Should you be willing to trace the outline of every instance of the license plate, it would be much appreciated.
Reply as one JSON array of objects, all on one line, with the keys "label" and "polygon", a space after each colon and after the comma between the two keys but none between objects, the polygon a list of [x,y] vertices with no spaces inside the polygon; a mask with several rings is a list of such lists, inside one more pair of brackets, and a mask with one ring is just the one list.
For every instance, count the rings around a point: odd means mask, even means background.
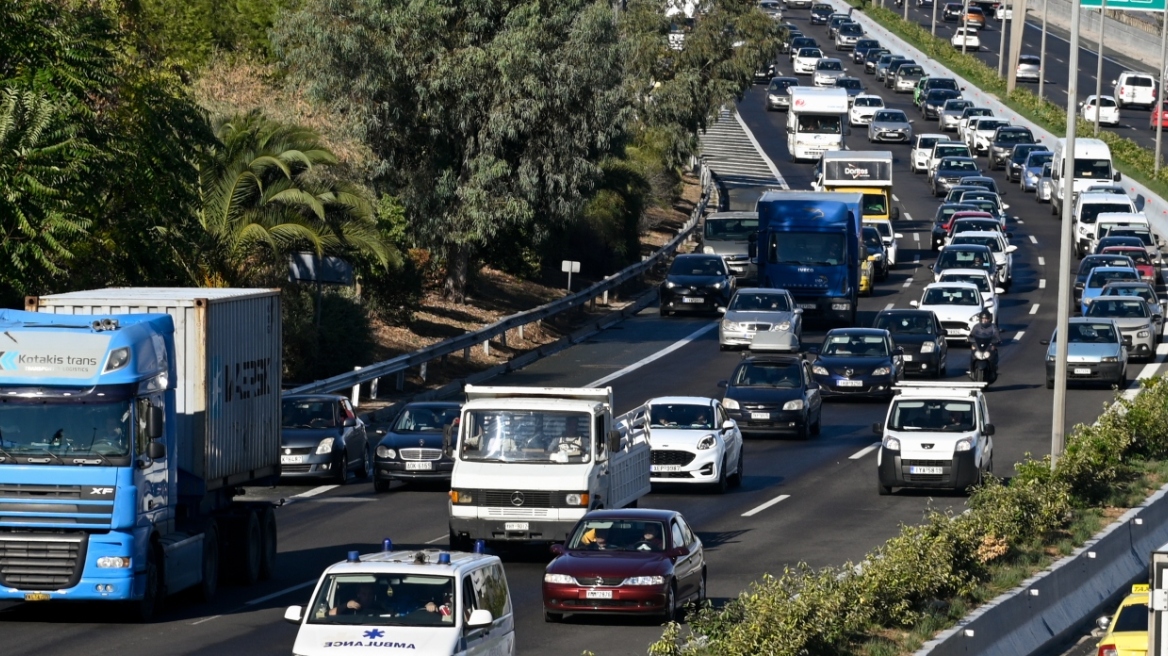
[{"label": "license plate", "polygon": [[676,472],[681,471],[681,465],[651,465],[651,472]]},{"label": "license plate", "polygon": [[836,383],[840,387],[860,387],[863,385],[863,381],[857,380],[841,380]]},{"label": "license plate", "polygon": [[902,357],[905,362],[909,362],[913,361],[913,356],[910,354],[904,354]]},{"label": "license plate", "polygon": [[802,309],[815,309],[817,304],[813,303],[798,303],[797,306]]},{"label": "license plate", "polygon": [[505,531],[525,531],[529,530],[529,522],[505,522]]},{"label": "license plate", "polygon": [[613,592],[610,590],[587,590],[585,594],[586,598],[591,599],[613,599]]},{"label": "license plate", "polygon": [[766,420],[770,419],[770,412],[751,412],[749,417],[753,420]]},{"label": "license plate", "polygon": [[1091,368],[1074,368],[1073,373],[1077,375],[1091,375]]},{"label": "license plate", "polygon": [[685,303],[702,303],[703,299],[699,297],[683,297],[682,301]]},{"label": "license plate", "polygon": [[910,466],[910,474],[916,474],[929,475],[927,474],[939,475],[943,473],[943,468],[939,466],[935,467],[927,466]]},{"label": "license plate", "polygon": [[50,599],[50,594],[42,592],[32,592],[30,593],[25,593],[24,600],[29,602],[42,601],[46,601]]},{"label": "license plate", "polygon": [[297,455],[281,455],[281,464],[299,464],[303,462],[305,456]]},{"label": "license plate", "polygon": [[427,470],[433,470],[433,463],[428,461],[421,462],[406,462],[406,471]]},{"label": "license plate", "polygon": [[948,329],[947,330],[947,334],[952,335],[960,335],[966,332],[961,329],[955,328],[950,328]]}]

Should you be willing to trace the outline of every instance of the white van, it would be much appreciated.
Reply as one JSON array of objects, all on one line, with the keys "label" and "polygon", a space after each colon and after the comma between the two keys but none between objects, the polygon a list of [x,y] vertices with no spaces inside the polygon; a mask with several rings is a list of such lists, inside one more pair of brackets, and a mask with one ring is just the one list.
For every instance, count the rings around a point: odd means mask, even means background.
[{"label": "white van", "polygon": [[299,656],[394,653],[441,656],[513,656],[515,649],[513,609],[503,565],[498,557],[478,553],[444,552],[434,548],[421,551],[387,551],[361,556],[353,550],[347,560],[326,568],[316,586],[308,606],[290,606],[285,613],[285,621],[300,625],[292,652]]},{"label": "white van", "polygon": [[791,101],[788,115],[787,130],[788,151],[792,161],[818,159],[826,151],[843,150],[846,130],[845,117],[849,111],[848,92],[842,88],[790,87]]},{"label": "white van", "polygon": [[1125,194],[1120,194],[1105,192],[1086,192],[1078,195],[1072,215],[1075,235],[1073,246],[1076,257],[1081,257],[1092,250],[1097,237],[1096,224],[1097,218],[1100,214],[1109,213],[1137,214],[1134,202]]},{"label": "white van", "polygon": [[1112,81],[1114,85],[1114,96],[1120,109],[1130,105],[1138,105],[1149,109],[1155,106],[1156,98],[1156,81],[1153,75],[1149,74],[1130,71],[1124,71],[1117,79]]},{"label": "white van", "polygon": [[[1107,181],[1120,181],[1120,174],[1114,169],[1109,147],[1102,140],[1094,138],[1080,138],[1076,140],[1073,191],[1076,196],[1092,184]],[[1054,155],[1052,161],[1052,178],[1053,192],[1051,200],[1052,214],[1058,216],[1062,214],[1064,201],[1064,186],[1063,175],[1065,171],[1066,138],[1059,138],[1053,148]],[[1071,198],[1072,208],[1075,199]]]}]

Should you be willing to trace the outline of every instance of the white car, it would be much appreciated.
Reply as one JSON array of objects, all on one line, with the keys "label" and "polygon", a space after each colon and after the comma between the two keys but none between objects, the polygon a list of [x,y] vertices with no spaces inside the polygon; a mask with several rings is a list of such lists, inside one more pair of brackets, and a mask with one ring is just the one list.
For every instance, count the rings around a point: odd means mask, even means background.
[{"label": "white car", "polygon": [[860,94],[855,97],[853,104],[849,110],[849,124],[853,126],[860,126],[870,124],[876,112],[886,107],[881,96],[869,94]]},{"label": "white car", "polygon": [[949,340],[967,340],[972,328],[979,320],[979,314],[984,309],[988,309],[988,305],[975,284],[970,283],[954,282],[943,283],[935,282],[925,287],[920,301],[911,301],[910,305],[916,308],[933,311],[941,323]]},{"label": "white car", "polygon": [[967,107],[957,120],[956,129],[960,141],[966,141],[965,136],[970,122],[979,118],[988,117],[993,117],[993,113],[991,109],[983,107]]},{"label": "white car", "polygon": [[951,268],[943,271],[939,277],[939,282],[943,283],[952,282],[967,282],[975,285],[985,300],[996,322],[1000,308],[999,295],[1006,293],[1003,288],[996,286],[995,281],[991,279],[990,274],[982,269]]},{"label": "white car", "polygon": [[927,176],[932,177],[935,172],[938,165],[943,158],[948,157],[973,157],[973,154],[968,145],[961,142],[949,140],[945,140],[936,142],[927,160]]},{"label": "white car", "polygon": [[983,153],[988,154],[994,136],[998,128],[1010,125],[1008,120],[993,118],[982,118],[974,124],[972,121],[967,129],[968,137],[966,142],[976,154],[981,154]]},{"label": "white car", "polygon": [[650,483],[687,483],[713,485],[723,491],[727,483],[738,484],[741,480],[743,457],[743,437],[735,421],[729,418],[720,401],[705,397],[676,396],[653,398],[646,402],[640,419],[646,426],[651,449]]},{"label": "white car", "polygon": [[915,173],[921,173],[928,170],[929,159],[935,144],[944,141],[949,141],[948,135],[936,133],[923,133],[915,136],[912,148],[910,152],[910,168]]},{"label": "white car", "polygon": [[822,51],[818,48],[813,48],[809,47],[800,49],[793,60],[792,67],[794,74],[810,75],[814,73],[817,63],[823,56]]},{"label": "white car", "polygon": [[969,52],[975,52],[980,51],[981,47],[980,38],[976,29],[959,27],[955,29],[954,34],[951,38],[951,43],[954,48],[958,50],[964,49]]},{"label": "white car", "polygon": [[870,226],[875,228],[880,235],[882,243],[884,244],[888,259],[888,263],[889,267],[894,267],[897,263],[898,244],[897,239],[903,238],[903,234],[894,232],[890,221],[881,219],[862,220],[863,226]]},{"label": "white car", "polygon": [[1149,74],[1130,71],[1124,71],[1114,82],[1114,96],[1120,108],[1130,105],[1140,105],[1152,108],[1156,105],[1157,86],[1155,77]]},{"label": "white car", "polygon": [[845,76],[846,72],[844,71],[841,59],[824,57],[818,60],[815,67],[813,75],[813,85],[819,87],[834,87],[837,79]]},{"label": "white car", "polygon": [[1120,123],[1120,113],[1116,99],[1111,96],[1103,95],[1097,101],[1096,96],[1093,94],[1088,96],[1085,101],[1080,104],[1082,118],[1086,121],[1092,122],[1096,121],[1096,113],[1098,112],[1098,119],[1100,124],[1114,126]]},{"label": "white car", "polygon": [[987,246],[992,252],[997,270],[997,283],[1008,290],[1012,284],[1012,254],[1017,250],[1017,246],[1008,243],[1006,235],[999,231],[970,231],[958,234],[953,237],[950,245],[956,246],[965,244],[982,245]]}]

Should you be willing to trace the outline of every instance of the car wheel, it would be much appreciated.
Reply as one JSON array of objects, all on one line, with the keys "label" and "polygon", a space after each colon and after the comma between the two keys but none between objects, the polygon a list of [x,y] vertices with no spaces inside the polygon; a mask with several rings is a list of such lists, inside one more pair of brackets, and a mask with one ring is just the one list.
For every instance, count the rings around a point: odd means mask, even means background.
[{"label": "car wheel", "polygon": [[729,487],[737,488],[741,486],[743,479],[744,453],[744,449],[740,447],[740,451],[735,472],[734,474],[729,477]]},{"label": "car wheel", "polygon": [[663,307],[664,306],[659,306],[659,316],[664,317],[669,317],[672,313],[668,310]]},{"label": "car wheel", "polygon": [[371,474],[372,470],[371,463],[372,459],[368,443],[363,450],[362,454],[362,458],[357,470],[357,478],[366,478]]},{"label": "car wheel", "polygon": [[546,611],[544,613],[544,618],[545,622],[550,623],[560,623],[563,619],[563,613],[554,613]]},{"label": "car wheel", "polygon": [[451,528],[449,536],[449,548],[454,551],[470,552],[472,545],[472,541],[468,538],[457,535]]},{"label": "car wheel", "polygon": [[815,421],[812,425],[810,430],[811,434],[817,436],[821,434],[822,422],[822,409],[820,409]]},{"label": "car wheel", "polygon": [[707,590],[707,571],[703,567],[699,582],[699,588],[696,600],[696,605],[702,605],[706,600],[708,595]]},{"label": "car wheel", "polygon": [[810,431],[808,425],[805,421],[797,430],[796,435],[797,439],[802,440],[808,440]]},{"label": "car wheel", "polygon": [[375,492],[382,493],[390,492],[391,487],[391,481],[387,478],[379,478],[375,476],[373,481]]},{"label": "car wheel", "polygon": [[892,494],[892,487],[883,485],[882,483],[878,481],[878,494],[881,496],[886,496]]},{"label": "car wheel", "polygon": [[348,472],[348,464],[346,458],[347,454],[344,448],[334,460],[330,477],[333,483],[339,485],[344,485],[346,481]]},{"label": "car wheel", "polygon": [[666,600],[661,615],[662,623],[666,623],[674,621],[677,615],[676,586],[671,582],[666,594]]},{"label": "car wheel", "polygon": [[718,480],[711,485],[712,491],[717,494],[723,494],[728,490],[729,485],[726,460],[723,458],[720,468]]},{"label": "car wheel", "polygon": [[1054,382],[1053,378],[1047,378],[1046,381],[1046,388],[1049,389],[1053,389],[1054,387]]},{"label": "car wheel", "polygon": [[1118,389],[1123,390],[1127,385],[1127,380],[1126,367],[1121,369],[1116,381],[1116,385]]}]

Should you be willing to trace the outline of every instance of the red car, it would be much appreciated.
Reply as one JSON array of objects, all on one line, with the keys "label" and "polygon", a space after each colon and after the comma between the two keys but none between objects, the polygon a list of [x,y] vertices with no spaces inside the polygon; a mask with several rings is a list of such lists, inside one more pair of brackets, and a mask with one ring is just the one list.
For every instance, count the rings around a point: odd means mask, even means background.
[{"label": "red car", "polygon": [[964,218],[994,218],[992,214],[982,211],[965,210],[956,212],[949,216],[947,222],[943,224],[943,228],[948,235],[951,231],[954,223],[958,220]]},{"label": "red car", "polygon": [[1155,130],[1159,120],[1164,128],[1168,128],[1168,101],[1165,101],[1162,106],[1162,109],[1152,108],[1150,115],[1149,127],[1151,130]]},{"label": "red car", "polygon": [[1156,269],[1148,256],[1146,249],[1132,246],[1110,246],[1102,249],[1101,254],[1107,254],[1126,255],[1132,259],[1139,274],[1142,280],[1154,284],[1157,282]]},{"label": "red car", "polygon": [[706,568],[702,544],[680,513],[668,510],[645,509],[595,510],[585,515],[576,526],[565,545],[554,544],[551,551],[558,556],[547,565],[543,585],[545,621],[558,622],[567,614],[632,614],[656,616],[665,621],[673,620],[681,606],[688,602],[701,603],[706,597]]}]

